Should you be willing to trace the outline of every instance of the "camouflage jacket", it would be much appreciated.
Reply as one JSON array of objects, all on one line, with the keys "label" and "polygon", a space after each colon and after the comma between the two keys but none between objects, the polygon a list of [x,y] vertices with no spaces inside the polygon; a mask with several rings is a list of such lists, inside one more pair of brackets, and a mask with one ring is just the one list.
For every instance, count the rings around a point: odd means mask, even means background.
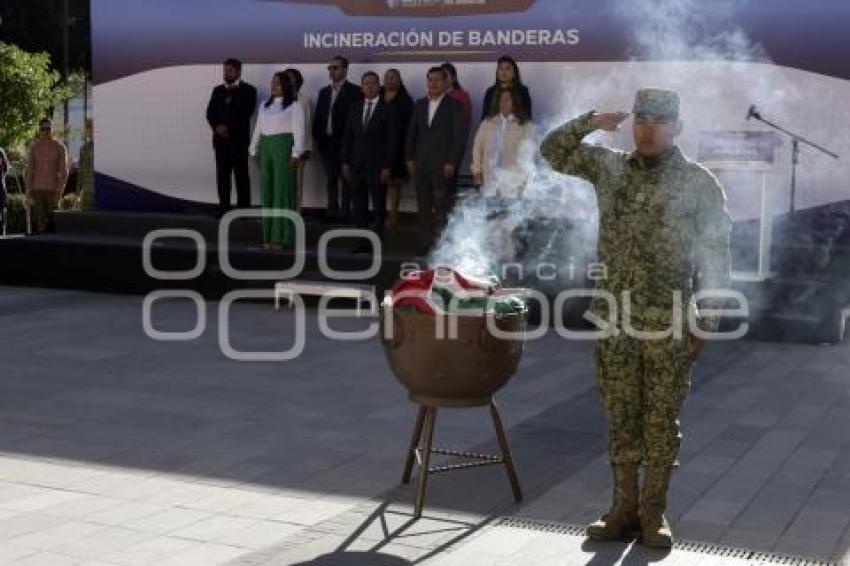
[{"label": "camouflage jacket", "polygon": [[[730,223],[723,190],[716,177],[700,165],[686,158],[676,145],[654,162],[648,162],[635,152],[627,153],[581,142],[583,138],[594,130],[588,113],[551,132],[542,142],[541,153],[556,171],[586,179],[595,186],[599,210],[598,256],[607,271],[605,280],[597,280],[597,288],[613,293],[622,312],[624,291],[629,291],[631,316],[634,328],[663,329],[669,325],[675,291],[681,291],[683,315],[694,306],[692,299],[695,289],[729,289],[729,245]],[[719,322],[718,316],[701,316],[698,321],[704,330],[715,330]],[[605,301],[594,299],[592,310],[607,320],[608,307]],[[701,308],[722,308],[725,303],[721,298],[700,300]]]}]

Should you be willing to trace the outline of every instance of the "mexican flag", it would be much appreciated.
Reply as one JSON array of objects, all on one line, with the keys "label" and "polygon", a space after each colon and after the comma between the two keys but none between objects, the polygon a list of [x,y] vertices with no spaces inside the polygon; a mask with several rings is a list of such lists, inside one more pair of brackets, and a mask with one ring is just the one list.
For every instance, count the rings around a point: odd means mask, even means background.
[{"label": "mexican flag", "polygon": [[438,267],[433,269],[413,272],[397,282],[392,289],[391,299],[393,308],[410,309],[433,315],[451,313],[478,316],[493,312],[500,314],[518,313],[525,310],[525,305],[521,298],[515,294],[501,289],[498,279],[494,276],[483,279],[474,278],[447,267]]}]

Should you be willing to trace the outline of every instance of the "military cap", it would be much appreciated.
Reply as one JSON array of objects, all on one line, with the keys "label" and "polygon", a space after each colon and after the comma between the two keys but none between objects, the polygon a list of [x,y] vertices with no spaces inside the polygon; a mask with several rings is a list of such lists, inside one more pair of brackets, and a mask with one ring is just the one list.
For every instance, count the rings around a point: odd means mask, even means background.
[{"label": "military cap", "polygon": [[673,91],[654,88],[645,88],[637,91],[634,104],[633,112],[636,117],[649,117],[660,119],[674,120],[678,118],[679,108],[679,97],[677,93]]}]

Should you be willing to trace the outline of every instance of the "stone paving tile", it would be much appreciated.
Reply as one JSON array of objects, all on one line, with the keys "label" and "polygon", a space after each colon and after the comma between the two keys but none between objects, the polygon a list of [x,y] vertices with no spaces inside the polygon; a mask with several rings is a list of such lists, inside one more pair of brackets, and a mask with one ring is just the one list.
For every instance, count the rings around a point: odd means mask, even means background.
[{"label": "stone paving tile", "polygon": [[280,521],[286,521],[301,525],[311,526],[348,510],[353,507],[356,503],[352,502],[341,502],[330,499],[316,499],[312,500],[306,500],[294,504],[278,515],[271,518]]},{"label": "stone paving tile", "polygon": [[704,498],[708,500],[728,502],[732,502],[738,504],[742,508],[748,504],[758,492],[765,486],[761,480],[737,476],[728,475],[722,477],[704,494]]},{"label": "stone paving tile", "polygon": [[686,512],[681,517],[681,522],[691,522],[702,523],[711,525],[726,526],[734,521],[746,504],[746,501],[724,501],[701,498]]},{"label": "stone paving tile", "polygon": [[188,548],[177,552],[169,557],[157,562],[157,566],[185,566],[190,565],[219,566],[227,564],[239,557],[250,553],[250,550],[221,544],[197,542],[193,542]]},{"label": "stone paving tile", "polygon": [[109,528],[102,525],[77,521],[66,521],[53,526],[26,534],[9,538],[10,544],[42,551],[49,551],[64,544]]},{"label": "stone paving tile", "polygon": [[30,548],[16,546],[9,543],[0,544],[0,564],[14,564],[26,557],[36,553],[37,552]]},{"label": "stone paving tile", "polygon": [[72,500],[66,503],[59,503],[43,509],[44,514],[68,519],[81,520],[93,522],[104,509],[114,507],[122,502],[122,500],[106,496],[86,494],[80,493],[81,497]]},{"label": "stone paving tile", "polygon": [[40,552],[21,558],[16,562],[16,566],[79,566],[79,561],[77,558],[50,552]]},{"label": "stone paving tile", "polygon": [[[95,523],[113,526],[120,526],[125,525],[133,521],[151,516],[162,511],[163,507],[160,505],[154,505],[140,502],[116,500],[113,505],[103,508],[87,516],[85,520]],[[45,510],[48,514],[51,510]]]},{"label": "stone paving tile", "polygon": [[779,553],[785,553],[797,556],[816,556],[828,558],[831,552],[824,553],[824,549],[829,542],[822,539],[809,537],[791,535],[787,535],[780,538],[774,546],[772,550]]},{"label": "stone paving tile", "polygon": [[796,431],[786,431],[779,429],[775,429],[766,432],[753,448],[744,455],[730,470],[730,474],[746,477],[767,479],[776,471],[795,450],[805,435]]},{"label": "stone paving tile", "polygon": [[732,528],[720,541],[720,543],[737,548],[744,548],[763,551],[769,551],[774,548],[779,538],[779,534],[765,532],[761,530],[740,528]]},{"label": "stone paving tile", "polygon": [[141,542],[127,545],[123,548],[104,554],[102,558],[110,563],[122,566],[145,566],[153,564],[158,564],[162,561],[180,553],[195,548],[197,543],[190,540],[166,536],[156,536]]},{"label": "stone paving tile", "polygon": [[830,468],[838,453],[836,449],[819,450],[801,447],[783,464],[774,477],[775,481],[792,484],[799,484],[804,486],[813,487],[818,483]]},{"label": "stone paving tile", "polygon": [[239,531],[247,529],[258,522],[254,520],[226,516],[222,515],[214,515],[171,532],[172,536],[198,541],[213,543],[219,541],[235,531]]},{"label": "stone paving tile", "polygon": [[164,510],[126,523],[127,528],[159,535],[171,534],[175,531],[188,527],[206,519],[210,518],[213,514],[201,511],[177,507],[172,507]]},{"label": "stone paving tile", "polygon": [[784,532],[806,500],[810,492],[807,488],[792,484],[768,483],[754,499],[733,524],[733,528],[741,528],[749,530],[757,530],[778,535]]},{"label": "stone paving tile", "polygon": [[695,456],[688,461],[688,465],[689,469],[700,470],[700,472],[711,475],[722,475],[732,467],[737,460],[735,457],[718,455],[710,455],[702,453]]},{"label": "stone paving tile", "polygon": [[240,528],[234,528],[215,538],[213,542],[255,550],[260,550],[279,543],[303,529],[301,526],[275,521],[253,521],[250,525]]},{"label": "stone paving tile", "polygon": [[152,538],[150,534],[119,527],[108,527],[86,535],[82,536],[74,540],[70,540],[58,545],[51,547],[51,551],[80,559],[92,560],[101,558],[105,555]]},{"label": "stone paving tile", "polygon": [[67,521],[61,518],[37,513],[19,513],[0,520],[0,538],[5,544],[14,538],[40,532],[63,524]]},{"label": "stone paving tile", "polygon": [[839,541],[848,524],[848,518],[845,512],[825,510],[815,505],[806,505],[797,515],[792,523],[783,534],[779,544],[785,544],[785,539],[805,538],[822,541],[831,548]]},{"label": "stone paving tile", "polygon": [[[688,540],[718,543],[727,535],[730,529],[728,523],[722,524],[713,520],[718,515],[714,513],[688,519],[682,518],[672,525],[675,535]],[[701,520],[704,517],[712,522]],[[724,513],[723,508],[718,513]]]}]

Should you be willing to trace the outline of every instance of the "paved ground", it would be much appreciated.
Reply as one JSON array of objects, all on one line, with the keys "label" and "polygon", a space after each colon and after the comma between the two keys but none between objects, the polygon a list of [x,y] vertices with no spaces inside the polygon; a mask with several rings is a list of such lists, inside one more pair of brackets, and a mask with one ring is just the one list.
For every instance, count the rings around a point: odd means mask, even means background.
[{"label": "paved ground", "polygon": [[[412,489],[398,482],[415,410],[389,372],[377,341],[341,342],[322,338],[312,316],[308,316],[305,353],[288,363],[236,362],[223,357],[217,339],[217,304],[207,305],[209,327],[197,341],[155,342],[142,333],[142,298],[0,287],[0,564],[171,565],[327,564],[544,565],[631,563],[748,564],[760,556],[726,549],[727,556],[699,554],[699,545],[687,543],[667,555],[646,552],[637,546],[589,544],[570,527],[590,521],[606,507],[610,490],[603,421],[593,383],[590,345],[549,336],[529,344],[519,373],[499,397],[526,498],[514,506],[503,470],[493,467],[439,476],[430,484],[425,519],[410,521]],[[850,345],[819,347],[742,342],[709,346],[695,373],[693,390],[683,417],[686,434],[680,466],[672,481],[670,516],[681,539],[842,561],[850,552]],[[273,312],[267,304],[238,303],[231,324],[234,347],[245,349],[286,349],[292,341],[293,315]],[[487,413],[478,409],[441,413],[436,430],[438,443],[484,451],[495,448]],[[154,323],[161,330],[187,330],[194,324],[194,307],[188,302],[167,302],[154,308]],[[358,323],[339,321],[339,328],[355,328]]]}]

